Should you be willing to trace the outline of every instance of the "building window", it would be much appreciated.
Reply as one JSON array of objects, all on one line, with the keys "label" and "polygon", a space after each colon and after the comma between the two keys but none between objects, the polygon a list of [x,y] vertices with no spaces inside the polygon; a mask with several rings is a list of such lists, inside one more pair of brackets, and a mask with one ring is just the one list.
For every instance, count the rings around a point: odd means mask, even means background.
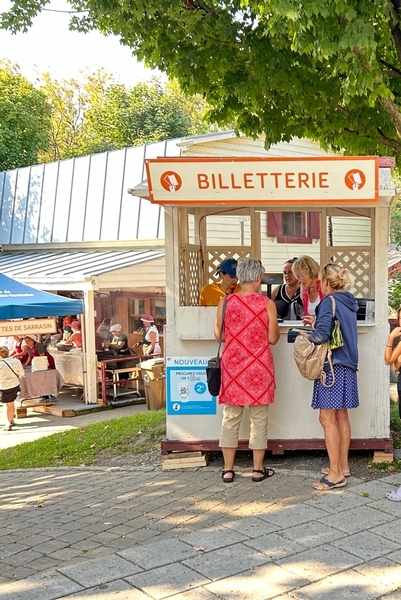
[{"label": "building window", "polygon": [[315,239],[320,239],[320,212],[303,212],[299,211],[293,212],[285,212],[267,211],[267,237],[272,237],[277,238],[277,243],[310,243]]}]

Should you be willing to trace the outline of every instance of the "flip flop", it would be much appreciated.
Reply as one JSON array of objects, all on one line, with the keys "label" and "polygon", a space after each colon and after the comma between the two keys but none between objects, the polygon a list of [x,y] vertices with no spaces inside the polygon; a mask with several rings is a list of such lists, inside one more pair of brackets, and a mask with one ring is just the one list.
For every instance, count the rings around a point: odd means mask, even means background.
[{"label": "flip flop", "polygon": [[[234,480],[235,476],[235,472],[232,470],[223,470],[222,473],[222,478],[224,483],[232,483]],[[232,477],[228,478],[225,477],[226,474],[232,474]]]},{"label": "flip flop", "polygon": [[[329,467],[324,467],[321,469],[321,473],[325,475],[327,475],[329,472]],[[351,476],[351,472],[349,471],[347,472],[343,472],[344,477],[348,478],[349,477]]]},{"label": "flip flop", "polygon": [[[312,487],[319,491],[328,491],[332,490],[336,488],[341,488],[345,486],[346,486],[346,481],[344,478],[341,482],[336,483],[329,481],[326,477],[322,477],[319,482],[312,483]],[[319,483],[321,483],[329,487],[326,488],[321,488],[316,485]]]},{"label": "flip flop", "polygon": [[386,494],[386,498],[392,501],[396,501],[397,502],[401,501],[401,486],[398,490],[388,491]]},{"label": "flip flop", "polygon": [[253,473],[259,473],[263,476],[261,477],[256,477],[252,476],[252,481],[255,482],[260,482],[267,478],[271,477],[275,474],[274,470],[270,468],[264,467],[264,469],[263,470],[259,470],[253,469]]}]

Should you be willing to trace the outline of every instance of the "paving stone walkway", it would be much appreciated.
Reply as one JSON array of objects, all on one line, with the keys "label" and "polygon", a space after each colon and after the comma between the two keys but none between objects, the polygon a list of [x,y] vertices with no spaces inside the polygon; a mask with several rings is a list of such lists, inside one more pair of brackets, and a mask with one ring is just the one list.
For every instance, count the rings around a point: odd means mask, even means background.
[{"label": "paving stone walkway", "polygon": [[345,488],[324,493],[317,492],[310,486],[319,474],[278,469],[275,476],[261,483],[252,483],[251,472],[238,472],[234,484],[223,484],[216,468],[171,471],[131,469],[71,468],[0,472],[1,505],[0,518],[0,600],[51,600],[61,598],[79,598],[83,600],[160,600],[166,598],[177,600],[350,600],[401,600],[401,504],[385,500],[385,491],[401,484],[400,473],[366,483],[351,476]]}]

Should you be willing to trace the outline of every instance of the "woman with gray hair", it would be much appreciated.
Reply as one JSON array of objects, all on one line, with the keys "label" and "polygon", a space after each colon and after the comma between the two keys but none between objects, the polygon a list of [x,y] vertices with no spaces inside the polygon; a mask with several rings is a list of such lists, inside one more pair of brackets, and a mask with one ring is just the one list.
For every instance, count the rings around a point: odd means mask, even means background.
[{"label": "woman with gray hair", "polygon": [[230,483],[235,480],[234,463],[244,406],[249,406],[250,428],[249,447],[253,452],[253,472],[252,481],[259,482],[273,475],[274,471],[265,467],[263,463],[267,442],[267,429],[268,405],[274,401],[275,384],[274,367],[270,346],[276,344],[279,338],[276,306],[272,300],[260,294],[261,277],[265,271],[261,261],[251,258],[243,258],[238,261],[237,274],[242,290],[223,299],[219,302],[214,331],[216,339],[219,339],[223,316],[224,303],[226,303],[222,338],[225,344],[221,360],[222,379],[219,399],[219,403],[224,405],[220,442],[224,458],[223,483]]},{"label": "woman with gray hair", "polygon": [[25,373],[21,363],[18,359],[9,357],[9,351],[7,347],[0,347],[0,397],[3,407],[5,422],[3,429],[5,431],[11,431],[14,420],[15,407],[14,402],[20,389],[19,387],[20,377],[24,377]]}]

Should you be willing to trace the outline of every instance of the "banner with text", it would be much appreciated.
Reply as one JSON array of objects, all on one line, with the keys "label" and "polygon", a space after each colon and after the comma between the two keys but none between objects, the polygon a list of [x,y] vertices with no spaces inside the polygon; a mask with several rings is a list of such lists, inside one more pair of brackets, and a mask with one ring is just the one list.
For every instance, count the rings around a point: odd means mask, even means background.
[{"label": "banner with text", "polygon": [[4,337],[9,336],[20,336],[22,337],[31,334],[52,334],[57,332],[57,328],[56,319],[52,318],[48,319],[34,319],[15,321],[0,321],[0,336]]},{"label": "banner with text", "polygon": [[305,158],[274,158],[268,157],[246,158],[199,158],[162,158],[145,160],[148,178],[150,198],[151,202],[169,205],[178,204],[204,205],[223,204],[308,204],[374,203],[378,201],[378,179],[379,159],[375,157],[327,157]]}]

